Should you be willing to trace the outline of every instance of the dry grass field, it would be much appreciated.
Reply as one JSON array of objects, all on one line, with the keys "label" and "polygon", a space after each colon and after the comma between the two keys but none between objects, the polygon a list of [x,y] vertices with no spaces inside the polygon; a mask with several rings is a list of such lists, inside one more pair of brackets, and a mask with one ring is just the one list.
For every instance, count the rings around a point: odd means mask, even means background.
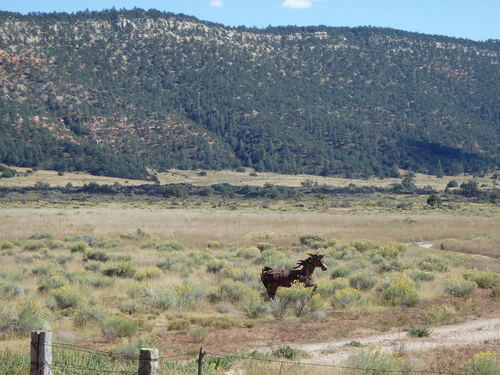
[{"label": "dry grass field", "polygon": [[391,213],[365,215],[357,214],[328,214],[309,212],[278,212],[266,210],[241,211],[218,209],[164,209],[161,205],[142,208],[109,205],[105,207],[83,208],[52,208],[48,207],[36,208],[1,208],[0,225],[0,239],[9,240],[20,238],[28,238],[35,233],[50,233],[59,238],[77,234],[89,234],[99,237],[114,237],[140,229],[156,237],[166,240],[175,240],[190,248],[201,248],[211,241],[220,241],[229,246],[247,246],[257,241],[272,241],[277,246],[286,247],[296,240],[297,235],[303,233],[317,233],[329,238],[349,241],[363,239],[375,241],[398,241],[402,243],[456,239],[470,240],[471,249],[475,248],[472,239],[484,238],[483,246],[500,251],[498,239],[498,228],[500,228],[500,217],[494,211],[485,216],[477,215],[461,215],[430,212],[429,214]]},{"label": "dry grass field", "polygon": [[[54,202],[46,201],[3,202],[0,210],[0,350],[27,351],[29,330],[50,326],[59,342],[79,342],[91,348],[123,353],[135,350],[141,345],[158,347],[163,354],[193,358],[201,345],[216,354],[248,353],[255,349],[270,348],[276,352],[265,357],[268,363],[239,360],[233,365],[249,374],[263,375],[273,366],[280,370],[280,355],[307,358],[307,354],[295,352],[293,346],[388,332],[400,332],[403,336],[411,327],[426,328],[481,318],[498,318],[500,309],[500,211],[497,204],[462,202],[454,208],[432,209],[425,207],[425,197],[397,197],[376,195],[352,200],[345,208],[326,202],[235,200],[221,205],[208,199],[121,202],[103,201]],[[289,269],[310,252],[323,253],[329,269],[325,272],[316,271],[314,278],[319,287],[314,297],[300,285],[290,289],[281,289],[278,302],[272,303],[265,298],[258,275],[263,265]],[[496,347],[496,341],[474,346],[430,352],[406,353],[398,358],[384,357],[392,370],[411,365],[411,369],[465,371],[476,354]],[[199,176],[194,172],[177,171],[159,176],[162,183],[169,182],[250,184],[249,180],[262,185],[278,175],[260,174],[256,177],[234,172],[207,172],[207,176]],[[37,181],[45,175],[50,186],[89,183],[88,176],[67,173],[63,176],[40,170]],[[330,369],[286,365],[289,373],[312,374],[330,373]],[[373,359],[367,348],[360,348],[346,363]],[[284,176],[277,184],[300,185],[308,176]],[[34,184],[35,174],[1,181]],[[413,200],[412,209],[396,209],[399,200]],[[417,184],[430,184],[433,178],[418,176]],[[340,180],[331,179],[317,182],[342,186]],[[117,180],[103,178],[92,181],[111,184]],[[392,202],[387,207],[376,202]],[[208,374],[221,374],[214,369]]]},{"label": "dry grass field", "polygon": [[[247,168],[246,172],[237,172],[228,170],[218,171],[204,171],[203,175],[199,175],[201,171],[172,169],[166,172],[158,173],[157,176],[161,184],[180,183],[185,183],[202,186],[207,186],[220,183],[228,183],[234,185],[262,186],[269,184],[288,186],[300,186],[304,181],[336,187],[344,187],[349,185],[386,187],[394,183],[400,182],[400,179],[392,178],[381,179],[377,178],[363,179],[350,179],[338,177],[325,177],[301,174],[295,175],[289,175],[265,172],[259,172],[252,176],[253,170]],[[81,186],[87,183],[93,182],[101,184],[112,184],[116,182],[124,186],[128,186],[153,183],[151,181],[124,179],[100,176],[94,176],[84,173],[65,172],[61,177],[56,171],[38,170],[31,174],[12,178],[0,179],[0,186],[32,186],[38,182],[47,183],[51,186],[66,186],[69,182],[74,186]],[[473,178],[478,181],[482,188],[494,188],[497,183],[496,179],[491,179],[492,175],[481,177],[476,177],[465,175],[439,177],[416,173],[416,186],[430,186],[437,190],[444,190],[449,181],[453,180],[457,181],[458,185]],[[26,172],[29,168],[10,167],[22,173]],[[402,169],[401,174],[405,173]]]}]

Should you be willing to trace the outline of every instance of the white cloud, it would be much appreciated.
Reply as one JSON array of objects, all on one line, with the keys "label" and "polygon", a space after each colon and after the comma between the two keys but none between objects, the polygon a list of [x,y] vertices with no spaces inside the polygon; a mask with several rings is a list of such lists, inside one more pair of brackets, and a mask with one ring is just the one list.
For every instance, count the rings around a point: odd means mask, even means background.
[{"label": "white cloud", "polygon": [[216,7],[223,7],[224,5],[223,0],[212,0],[210,3],[211,6]]},{"label": "white cloud", "polygon": [[302,9],[311,8],[314,0],[284,0],[281,6],[285,8],[298,9]]}]

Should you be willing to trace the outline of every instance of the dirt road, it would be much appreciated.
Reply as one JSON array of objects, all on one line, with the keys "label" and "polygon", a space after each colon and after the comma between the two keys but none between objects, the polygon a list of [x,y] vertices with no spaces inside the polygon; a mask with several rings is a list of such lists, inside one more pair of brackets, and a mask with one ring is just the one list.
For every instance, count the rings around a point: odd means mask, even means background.
[{"label": "dirt road", "polygon": [[423,351],[438,347],[460,346],[490,341],[500,340],[500,318],[492,318],[490,319],[481,319],[467,322],[462,324],[438,327],[432,329],[431,334],[427,337],[411,337],[405,332],[401,332],[385,334],[354,338],[338,341],[315,344],[311,344],[296,346],[296,348],[306,352],[311,356],[307,359],[302,362],[337,364],[345,360],[352,352],[356,350],[356,346],[365,345],[375,345],[381,347],[385,350],[394,352],[403,350],[406,351]]}]

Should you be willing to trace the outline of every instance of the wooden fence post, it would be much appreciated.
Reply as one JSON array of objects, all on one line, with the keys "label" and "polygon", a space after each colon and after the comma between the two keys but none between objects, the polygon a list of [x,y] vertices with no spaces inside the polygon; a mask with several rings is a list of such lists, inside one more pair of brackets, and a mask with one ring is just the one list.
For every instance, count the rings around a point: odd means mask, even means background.
[{"label": "wooden fence post", "polygon": [[138,375],[159,375],[159,350],[157,349],[141,348],[140,351],[139,362]]},{"label": "wooden fence post", "polygon": [[30,375],[52,375],[52,349],[51,345],[52,337],[52,333],[48,331],[31,331]]},{"label": "wooden fence post", "polygon": [[199,352],[198,365],[198,375],[204,375],[204,362],[205,354],[206,354],[203,349],[203,347],[201,347]]}]

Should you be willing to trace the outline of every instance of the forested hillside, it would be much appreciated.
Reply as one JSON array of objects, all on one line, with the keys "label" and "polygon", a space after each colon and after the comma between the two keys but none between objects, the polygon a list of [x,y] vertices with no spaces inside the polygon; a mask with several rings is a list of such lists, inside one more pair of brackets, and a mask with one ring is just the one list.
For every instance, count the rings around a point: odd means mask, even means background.
[{"label": "forested hillside", "polygon": [[378,28],[284,27],[263,29],[233,28],[201,21],[188,16],[136,9],[129,11],[116,11],[19,15],[5,12],[0,13],[0,161],[11,165],[36,166],[61,170],[85,170],[95,174],[139,178],[147,177],[146,167],[165,169],[172,167],[216,169],[246,166],[268,171],[295,173],[395,176],[399,167],[434,174],[481,173],[498,167],[499,123],[499,41],[478,42]]}]

